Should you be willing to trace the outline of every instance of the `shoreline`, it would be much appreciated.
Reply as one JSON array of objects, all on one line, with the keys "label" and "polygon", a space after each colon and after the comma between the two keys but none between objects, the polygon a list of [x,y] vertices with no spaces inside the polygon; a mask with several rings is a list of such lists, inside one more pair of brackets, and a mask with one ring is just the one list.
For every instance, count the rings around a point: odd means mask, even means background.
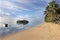
[{"label": "shoreline", "polygon": [[39,25],[36,27],[31,28],[23,31],[22,32],[18,32],[14,34],[10,35],[0,38],[0,40],[60,40],[60,25],[51,23],[45,23],[43,24],[39,26]]}]

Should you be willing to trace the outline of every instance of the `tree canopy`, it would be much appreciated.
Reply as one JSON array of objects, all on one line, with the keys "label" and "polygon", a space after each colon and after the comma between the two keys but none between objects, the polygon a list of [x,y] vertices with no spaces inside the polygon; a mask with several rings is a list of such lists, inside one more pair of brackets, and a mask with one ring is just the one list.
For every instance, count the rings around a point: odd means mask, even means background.
[{"label": "tree canopy", "polygon": [[46,8],[45,15],[46,13],[45,20],[47,22],[52,22],[56,23],[56,22],[60,21],[60,9],[59,4],[55,3],[57,2],[53,0],[53,2],[52,0]]}]

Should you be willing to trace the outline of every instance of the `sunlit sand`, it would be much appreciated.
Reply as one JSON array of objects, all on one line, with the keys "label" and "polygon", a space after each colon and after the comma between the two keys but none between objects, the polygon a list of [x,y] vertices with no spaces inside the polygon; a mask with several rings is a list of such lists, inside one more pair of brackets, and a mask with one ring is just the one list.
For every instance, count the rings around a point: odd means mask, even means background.
[{"label": "sunlit sand", "polygon": [[45,23],[41,25],[36,26],[38,27],[27,29],[29,30],[25,30],[21,32],[20,32],[10,35],[9,35],[5,37],[0,38],[0,40],[60,40],[60,25],[51,23]]}]

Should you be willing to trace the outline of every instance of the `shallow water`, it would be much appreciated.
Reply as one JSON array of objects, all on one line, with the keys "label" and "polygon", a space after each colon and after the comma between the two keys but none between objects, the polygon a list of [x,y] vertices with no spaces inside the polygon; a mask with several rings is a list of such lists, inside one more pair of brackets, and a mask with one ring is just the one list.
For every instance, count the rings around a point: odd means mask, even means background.
[{"label": "shallow water", "polygon": [[35,25],[39,25],[45,22],[39,22],[34,24],[32,23],[30,23],[26,25],[21,25],[17,26],[15,25],[7,27],[0,27],[0,37],[1,37],[12,34],[18,32],[31,28],[37,26]]},{"label": "shallow water", "polygon": [[[33,25],[28,24],[26,25],[22,25],[15,27],[11,26],[7,27],[1,27],[0,30],[0,37],[1,37],[12,34],[18,32],[25,30],[29,28],[31,28],[35,26],[39,24],[38,22],[36,25],[35,24]],[[43,23],[43,22],[42,21],[42,23]],[[40,24],[41,24],[41,23],[40,22]],[[30,26],[29,27],[29,25],[30,25]]]}]

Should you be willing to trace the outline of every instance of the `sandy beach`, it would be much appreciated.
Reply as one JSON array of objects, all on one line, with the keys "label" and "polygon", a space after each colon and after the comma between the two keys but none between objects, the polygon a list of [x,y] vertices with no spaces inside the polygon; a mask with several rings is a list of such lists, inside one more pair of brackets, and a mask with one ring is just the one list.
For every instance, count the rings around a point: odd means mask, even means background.
[{"label": "sandy beach", "polygon": [[21,32],[16,33],[11,35],[9,35],[5,37],[0,38],[0,40],[60,40],[60,25],[51,23],[43,23],[45,24],[39,25],[36,27],[31,28],[27,30],[25,30]]}]

